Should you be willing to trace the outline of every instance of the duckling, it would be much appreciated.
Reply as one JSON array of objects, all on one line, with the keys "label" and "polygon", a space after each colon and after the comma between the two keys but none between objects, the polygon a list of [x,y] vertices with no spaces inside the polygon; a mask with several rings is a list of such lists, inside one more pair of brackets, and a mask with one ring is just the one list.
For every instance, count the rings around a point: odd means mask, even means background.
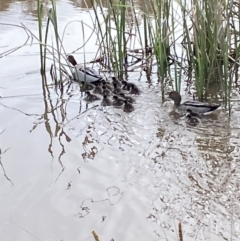
[{"label": "duckling", "polygon": [[129,112],[127,113],[134,111],[134,107],[130,102],[129,104],[128,100],[125,100],[124,103],[125,103],[123,109],[124,112]]},{"label": "duckling", "polygon": [[94,89],[93,92],[93,93],[98,94],[102,94],[103,91],[101,86],[98,84],[96,84]]},{"label": "duckling", "polygon": [[200,120],[201,116],[199,114],[195,113],[190,109],[187,109],[186,113],[187,111],[187,113],[185,117],[186,117],[186,123],[187,123],[192,126],[196,126],[197,125],[202,121]]},{"label": "duckling", "polygon": [[102,106],[108,106],[112,105],[112,101],[105,95],[104,94],[103,99],[101,103]]},{"label": "duckling", "polygon": [[107,82],[104,80],[102,82],[103,86],[104,86],[111,91],[113,90],[113,85],[111,83]]},{"label": "duckling", "polygon": [[88,91],[85,92],[87,96],[83,99],[88,102],[92,102],[98,100],[99,100],[101,99],[97,96],[93,94],[92,94]]},{"label": "duckling", "polygon": [[92,84],[88,84],[86,83],[82,85],[81,90],[82,88],[85,92],[86,91],[92,90],[96,87]]},{"label": "duckling", "polygon": [[122,81],[122,85],[123,85],[122,89],[124,90],[128,90],[128,92],[131,88],[131,84],[133,83],[129,83],[126,81]]},{"label": "duckling", "polygon": [[113,84],[114,88],[113,93],[118,94],[120,94],[122,90],[122,89],[118,87],[116,83]]},{"label": "duckling", "polygon": [[141,93],[139,89],[135,84],[129,83],[127,84],[130,85],[130,94],[140,95],[139,94]]},{"label": "duckling", "polygon": [[128,101],[130,103],[134,103],[135,101],[135,99],[129,96],[127,96],[123,93],[120,93],[119,96],[124,99]]},{"label": "duckling", "polygon": [[102,88],[102,93],[103,97],[105,94],[106,96],[110,96],[112,92],[108,89],[107,88],[107,87],[103,85]]},{"label": "duckling", "polygon": [[113,85],[115,84],[118,86],[116,87],[121,87],[122,86],[122,82],[117,79],[116,77],[112,77],[112,81]]},{"label": "duckling", "polygon": [[121,98],[120,98],[117,96],[113,96],[113,106],[116,107],[121,107],[124,103],[125,100]]}]

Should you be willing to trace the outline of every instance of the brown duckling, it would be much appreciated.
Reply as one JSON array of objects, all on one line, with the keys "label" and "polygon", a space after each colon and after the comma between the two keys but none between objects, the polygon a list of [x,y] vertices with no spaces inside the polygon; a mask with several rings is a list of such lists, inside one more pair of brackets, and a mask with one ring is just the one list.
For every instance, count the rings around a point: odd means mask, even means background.
[{"label": "brown duckling", "polygon": [[104,80],[102,82],[103,86],[104,86],[111,91],[113,90],[113,85],[111,83],[107,82]]},{"label": "brown duckling", "polygon": [[201,120],[200,120],[202,116],[197,113],[194,113],[191,109],[187,109],[186,113],[187,111],[187,113],[185,117],[186,117],[186,123],[192,126],[195,126],[199,124],[200,122],[201,124]]},{"label": "brown duckling", "polygon": [[103,91],[101,86],[99,85],[101,84],[96,84],[94,89],[93,92],[93,93],[98,94],[102,94]]},{"label": "brown duckling", "polygon": [[113,93],[118,94],[120,94],[122,90],[122,89],[118,87],[116,83],[113,84],[114,88]]},{"label": "brown duckling", "polygon": [[86,91],[93,90],[95,87],[95,85],[91,84],[84,83],[81,88],[82,90]]},{"label": "brown duckling", "polygon": [[138,87],[134,84],[130,83],[128,83],[130,86],[130,94],[132,94],[139,95],[141,92]]},{"label": "brown duckling", "polygon": [[134,111],[134,107],[130,102],[129,104],[128,100],[125,100],[124,103],[125,103],[123,109],[124,112],[129,112],[127,113]]},{"label": "brown duckling", "polygon": [[129,83],[126,81],[122,81],[122,86],[123,84],[122,89],[124,90],[128,90],[128,92],[131,88],[131,84],[133,83]]},{"label": "brown duckling", "polygon": [[85,92],[87,96],[83,99],[88,102],[92,102],[98,100],[99,100],[101,99],[97,96],[93,94],[92,94],[88,91]]},{"label": "brown duckling", "polygon": [[111,106],[112,105],[112,101],[105,95],[104,94],[103,99],[101,103],[102,106]]},{"label": "brown duckling", "polygon": [[124,99],[128,101],[130,103],[135,103],[135,99],[129,96],[126,96],[124,93],[120,93],[119,96]]},{"label": "brown duckling", "polygon": [[116,107],[121,107],[124,103],[125,100],[117,96],[113,96],[113,106]]},{"label": "brown duckling", "polygon": [[112,82],[113,86],[115,84],[118,86],[116,87],[121,87],[122,86],[122,82],[115,77],[112,77]]},{"label": "brown duckling", "polygon": [[105,96],[103,95],[110,96],[112,94],[111,90],[110,90],[105,86],[103,84],[102,89],[102,95]]}]

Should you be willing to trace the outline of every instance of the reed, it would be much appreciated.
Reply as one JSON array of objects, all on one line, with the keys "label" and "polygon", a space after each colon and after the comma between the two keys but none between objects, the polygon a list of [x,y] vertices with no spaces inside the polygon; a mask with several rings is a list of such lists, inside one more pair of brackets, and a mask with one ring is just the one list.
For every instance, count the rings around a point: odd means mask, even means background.
[{"label": "reed", "polygon": [[[61,68],[62,70],[61,57],[62,57],[61,48],[64,50],[61,39],[60,39],[58,30],[57,13],[56,4],[55,0],[51,0],[51,7],[48,11],[46,26],[44,33],[45,37],[43,42],[43,4],[41,0],[38,0],[38,20],[39,36],[40,56],[41,70],[41,74],[45,74],[46,72],[47,49],[47,45],[50,26],[50,22],[54,30],[55,44],[52,41],[52,50],[50,54],[52,55],[53,65],[54,71],[53,69],[55,85],[56,84],[58,84],[58,75],[60,79],[60,84],[62,81],[62,73]],[[56,48],[54,47],[56,44]]]},{"label": "reed", "polygon": [[[228,77],[228,54],[230,49],[229,46],[229,40],[228,36],[229,28],[225,23],[228,19],[227,15],[223,14],[226,10],[224,1],[210,0],[200,0],[202,1],[192,0],[192,3],[187,10],[186,5],[182,5],[183,19],[184,24],[183,27],[183,34],[185,38],[185,42],[187,43],[186,54],[188,57],[188,63],[189,67],[194,73],[195,84],[199,97],[201,98],[208,93],[208,87],[213,84],[222,86],[222,91],[224,91],[227,85]],[[188,18],[190,22],[186,22]]]},{"label": "reed", "polygon": [[169,72],[169,58],[170,52],[169,35],[170,37],[169,31],[170,9],[170,1],[168,0],[164,0],[162,1],[151,1],[151,5],[153,12],[155,21],[154,22],[154,28],[151,28],[152,32],[151,37],[152,35],[152,39],[154,52],[158,66],[158,73],[161,80],[162,80],[166,77]]},{"label": "reed", "polygon": [[[110,0],[106,2],[107,10],[107,14],[100,0],[95,1],[91,0],[92,2],[94,12],[97,19],[98,28],[100,33],[98,37],[99,48],[100,48],[107,60],[107,64],[106,65],[109,71],[113,72],[117,77],[123,78],[123,76],[127,71],[128,57],[127,57],[130,39],[132,38],[133,26],[131,25],[134,21],[138,27],[138,24],[136,22],[138,17],[136,12],[134,8],[135,3],[131,0],[130,1],[124,0]],[[140,32],[139,28],[137,27],[135,32],[136,33],[135,37],[140,36]],[[102,21],[100,15],[103,19],[103,24]]]},{"label": "reed", "polygon": [[[110,0],[103,2],[100,0],[91,0],[92,5],[97,27],[95,32],[97,37],[98,48],[97,52],[104,56],[104,61],[100,62],[106,70],[121,78],[129,71],[128,56],[136,57],[137,60],[131,66],[135,63],[142,62],[142,66],[147,66],[147,74],[151,75],[151,65],[155,61],[158,67],[158,75],[163,87],[167,78],[174,79],[174,88],[180,92],[183,80],[187,81],[188,86],[193,84],[196,88],[199,99],[207,96],[210,88],[220,89],[221,94],[230,108],[231,89],[238,79],[238,70],[240,53],[239,38],[240,27],[237,23],[240,19],[240,10],[238,2],[211,0],[174,1],[168,0],[150,0],[148,3],[141,6],[136,2],[132,0]],[[44,72],[46,68],[46,51],[47,40],[50,24],[53,26],[55,38],[54,44],[56,51],[52,51],[54,60],[54,71],[55,73],[62,68],[61,56],[65,54],[63,46],[59,36],[56,4],[54,0],[51,0],[52,9],[49,13],[47,25],[45,33],[45,40],[43,45],[42,18],[42,5],[41,0],[38,0],[38,10],[41,68],[41,72]],[[133,41],[140,50],[141,54],[134,51]],[[84,36],[84,27],[82,23],[82,31]],[[235,12],[233,9],[239,9]]]},{"label": "reed", "polygon": [[39,37],[40,45],[39,43],[40,51],[40,60],[41,66],[40,71],[42,75],[45,72],[44,67],[44,60],[43,47],[42,42],[43,38],[42,33],[42,19],[43,9],[43,5],[41,1],[42,0],[38,0],[37,3],[37,8],[38,12],[37,10],[38,16],[38,23]]}]

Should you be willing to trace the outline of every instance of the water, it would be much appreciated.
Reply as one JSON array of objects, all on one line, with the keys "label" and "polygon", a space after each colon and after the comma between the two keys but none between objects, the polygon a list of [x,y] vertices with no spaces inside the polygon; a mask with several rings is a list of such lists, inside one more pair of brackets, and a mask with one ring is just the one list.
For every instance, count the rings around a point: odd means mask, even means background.
[{"label": "water", "polygon": [[[0,37],[0,100],[0,147],[1,151],[0,198],[0,235],[5,241],[59,240],[94,240],[92,230],[96,232],[101,240],[178,240],[178,225],[181,221],[184,240],[239,240],[239,173],[239,106],[237,101],[238,95],[236,90],[233,112],[230,121],[223,107],[214,114],[203,119],[201,124],[196,127],[188,126],[183,118],[179,117],[172,109],[172,102],[163,102],[157,78],[154,74],[150,85],[147,81],[144,72],[134,72],[129,74],[129,81],[137,83],[142,91],[141,95],[136,98],[135,111],[129,114],[114,108],[93,107],[98,103],[94,103],[86,107],[77,84],[72,84],[63,96],[52,88],[45,94],[39,70],[40,66],[38,45],[28,45],[8,55],[8,50],[21,45],[26,41],[26,35],[23,29],[5,24],[23,24],[37,35],[36,7],[33,1],[0,1],[0,20],[2,33]],[[78,1],[58,1],[59,24],[61,29],[72,20],[89,20],[89,13]],[[67,53],[71,52],[81,45],[81,37],[80,24],[76,22],[69,27],[64,39]],[[92,37],[86,46],[87,62],[96,57],[93,48],[95,41]],[[83,55],[75,54],[78,60],[83,63]],[[192,98],[183,91],[185,98]]]}]

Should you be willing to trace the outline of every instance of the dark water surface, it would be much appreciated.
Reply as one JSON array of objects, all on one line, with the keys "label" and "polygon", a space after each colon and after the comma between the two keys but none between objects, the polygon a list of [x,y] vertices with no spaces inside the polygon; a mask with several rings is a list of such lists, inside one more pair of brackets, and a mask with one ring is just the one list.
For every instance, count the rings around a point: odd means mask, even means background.
[{"label": "dark water surface", "polygon": [[[240,240],[240,190],[240,160],[239,153],[240,139],[239,104],[234,100],[231,121],[223,107],[214,114],[203,119],[201,125],[194,127],[189,126],[173,112],[171,102],[163,103],[160,88],[156,75],[152,76],[152,84],[148,84],[144,72],[132,72],[128,80],[138,84],[143,93],[136,100],[135,111],[130,114],[110,107],[105,109],[93,106],[100,103],[90,104],[87,110],[77,84],[72,84],[63,96],[50,87],[48,94],[44,92],[41,77],[39,73],[39,48],[35,41],[10,54],[8,50],[21,45],[26,41],[26,33],[22,28],[6,24],[26,25],[37,36],[36,7],[35,1],[7,1],[1,0],[0,5],[0,94],[0,147],[1,151],[0,160],[0,238],[5,241],[27,241],[94,240],[92,233],[93,229],[99,236],[100,240],[130,241],[135,240],[178,240],[178,225],[181,221],[184,240]],[[60,31],[69,21],[76,20],[91,23],[90,14],[85,8],[86,4],[79,1],[58,1],[58,8]],[[68,54],[82,45],[81,23],[75,22],[68,27],[64,40],[64,45]],[[94,35],[86,46],[87,62],[95,57],[96,40]],[[81,52],[75,56],[79,61],[84,62]],[[183,91],[184,96],[191,98]],[[233,95],[238,96],[238,90]]]}]

